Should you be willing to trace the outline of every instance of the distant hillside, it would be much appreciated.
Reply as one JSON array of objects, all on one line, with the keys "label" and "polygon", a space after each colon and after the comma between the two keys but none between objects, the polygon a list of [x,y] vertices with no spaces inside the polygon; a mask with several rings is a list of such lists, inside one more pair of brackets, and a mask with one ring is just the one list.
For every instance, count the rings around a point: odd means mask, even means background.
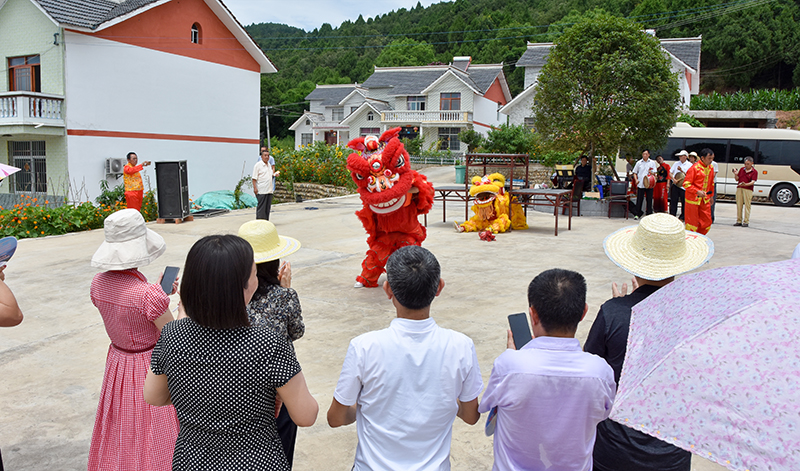
[{"label": "distant hillside", "polygon": [[[363,82],[372,72],[376,62],[386,65],[408,65],[429,55],[415,53],[420,47],[433,49],[434,61],[449,63],[457,55],[472,56],[474,63],[504,63],[512,95],[519,93],[523,85],[523,71],[513,66],[524,51],[528,42],[554,41],[563,30],[583,16],[599,9],[640,22],[643,28],[656,28],[658,38],[703,36],[701,75],[703,91],[760,88],[791,88],[800,86],[800,6],[792,0],[697,1],[681,0],[565,0],[457,0],[424,8],[419,4],[410,10],[402,9],[367,20],[347,21],[335,28],[326,23],[309,33],[298,28],[272,23],[253,24],[245,27],[277,67],[279,73],[262,76],[262,104],[271,106],[298,102],[318,84]],[[301,106],[279,106],[270,111],[272,132],[284,136],[289,126],[303,110]]]}]

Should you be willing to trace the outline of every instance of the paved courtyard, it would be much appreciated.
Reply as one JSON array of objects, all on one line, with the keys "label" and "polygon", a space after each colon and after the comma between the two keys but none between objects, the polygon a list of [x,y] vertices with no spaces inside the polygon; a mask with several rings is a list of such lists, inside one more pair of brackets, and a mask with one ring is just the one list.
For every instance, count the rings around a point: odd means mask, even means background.
[{"label": "paved courtyard", "polygon": [[[0,444],[7,470],[85,470],[91,435],[109,341],[100,317],[89,298],[89,286],[95,271],[88,262],[103,239],[103,230],[21,241],[7,269],[7,282],[16,295],[26,318],[20,326],[0,330]],[[485,384],[488,380],[493,360],[505,349],[506,315],[526,310],[526,287],[533,277],[543,270],[556,267],[577,270],[587,278],[589,313],[578,329],[578,339],[584,341],[599,306],[609,297],[611,282],[630,282],[630,277],[606,258],[601,245],[605,236],[623,226],[634,224],[634,220],[574,217],[571,231],[566,231],[566,217],[562,218],[558,237],[553,236],[553,215],[529,210],[529,230],[498,235],[494,243],[481,242],[476,234],[456,234],[451,221],[464,215],[463,205],[448,204],[448,223],[441,223],[441,207],[437,204],[429,215],[428,236],[424,245],[439,258],[446,286],[432,306],[432,315],[440,325],[466,333],[475,343]],[[356,444],[355,425],[330,430],[325,417],[350,338],[365,332],[386,327],[395,314],[381,289],[352,289],[366,248],[364,230],[353,213],[361,206],[357,196],[273,206],[272,220],[282,234],[300,239],[303,248],[288,258],[294,268],[293,283],[302,303],[307,334],[294,343],[310,389],[321,406],[316,425],[298,431],[295,470],[350,470]],[[750,228],[734,228],[736,206],[731,203],[717,204],[717,220],[709,235],[715,243],[716,253],[705,269],[732,265],[772,262],[787,259],[800,239],[800,207],[782,208],[766,205],[753,206]],[[241,224],[254,218],[254,210],[243,210],[178,225],[148,225],[167,240],[167,252],[153,264],[140,270],[153,282],[166,265],[182,266],[190,246],[203,235],[236,232]],[[492,441],[483,434],[482,422],[470,428],[459,420],[454,425],[451,462],[455,471],[492,469]],[[423,170],[436,183],[452,183],[452,167]],[[693,470],[712,471],[724,468],[695,457]]]}]

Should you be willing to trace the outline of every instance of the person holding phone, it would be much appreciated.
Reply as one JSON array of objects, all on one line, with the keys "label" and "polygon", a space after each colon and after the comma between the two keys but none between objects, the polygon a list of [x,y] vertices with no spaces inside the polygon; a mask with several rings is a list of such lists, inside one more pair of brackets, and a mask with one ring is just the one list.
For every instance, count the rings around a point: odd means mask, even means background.
[{"label": "person holding phone", "polygon": [[483,384],[474,344],[470,338],[459,332],[439,327],[430,315],[431,303],[444,287],[439,264],[431,252],[419,246],[412,245],[398,248],[386,262],[387,280],[382,287],[395,308],[397,316],[386,329],[365,333],[351,340],[327,416],[328,424],[334,428],[356,422],[358,439],[353,470],[402,470],[417,469],[440,470],[450,469],[450,450],[453,422],[456,417],[473,426],[479,419],[478,400]]},{"label": "person holding phone", "polygon": [[144,398],[150,404],[160,406],[174,404],[181,424],[173,458],[173,471],[192,470],[265,470],[285,471],[290,469],[277,434],[275,415],[276,396],[280,396],[292,420],[299,426],[313,426],[318,412],[318,404],[310,393],[291,344],[269,327],[250,326],[246,308],[258,288],[257,270],[251,245],[242,238],[232,235],[211,235],[198,240],[187,254],[180,290],[181,304],[186,316],[165,326],[154,350],[144,386]]},{"label": "person holding phone", "polygon": [[534,338],[516,351],[512,331],[508,329],[507,350],[495,360],[491,375],[479,409],[481,413],[496,409],[496,424],[494,434],[494,471],[509,471],[523,469],[592,471],[592,451],[598,424],[609,416],[615,395],[614,372],[601,357],[581,351],[580,342],[574,338],[578,325],[587,312],[585,278],[577,272],[552,268],[541,273],[533,279],[528,288],[529,313]]},{"label": "person holding phone", "polygon": [[[141,390],[154,347],[165,324],[173,320],[169,307],[169,295],[161,288],[160,281],[152,285],[137,268],[150,264],[165,252],[166,245],[162,236],[147,228],[140,212],[134,209],[124,209],[107,217],[104,224],[105,240],[92,257],[91,266],[107,270],[94,276],[91,286],[91,300],[102,316],[106,331],[111,339],[90,448],[88,471],[111,469],[146,469],[154,471],[171,469],[172,455],[178,432],[178,423],[174,407],[158,408],[148,405],[142,397]],[[177,291],[177,280],[171,283],[171,295]]]},{"label": "person holding phone", "polygon": [[[273,223],[265,220],[254,220],[243,224],[237,234],[250,243],[253,248],[258,280],[258,287],[247,307],[247,312],[251,325],[271,328],[291,343],[304,335],[305,329],[302,316],[302,311],[298,296],[295,290],[291,288],[292,272],[290,262],[280,263],[280,258],[290,255],[300,248],[300,242],[293,238],[279,235]],[[277,419],[277,428],[289,466],[293,465],[293,457],[297,431],[297,427],[291,419],[285,406],[275,405],[280,409]]]}]

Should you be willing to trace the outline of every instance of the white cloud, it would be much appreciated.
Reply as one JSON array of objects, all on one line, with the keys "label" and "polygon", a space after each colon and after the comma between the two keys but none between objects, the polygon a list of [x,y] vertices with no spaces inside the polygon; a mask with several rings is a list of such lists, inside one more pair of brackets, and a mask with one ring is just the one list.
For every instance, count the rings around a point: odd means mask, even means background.
[{"label": "white cloud", "polygon": [[[341,0],[337,1],[321,0],[291,0],[285,1],[265,0],[222,0],[242,25],[249,25],[255,23],[279,23],[297,27],[307,31],[313,31],[324,23],[328,23],[335,28],[347,20],[355,21],[361,13],[365,19],[403,8],[410,9],[416,6],[418,0],[375,0],[371,1]],[[432,0],[419,0],[424,7],[436,2]]]}]

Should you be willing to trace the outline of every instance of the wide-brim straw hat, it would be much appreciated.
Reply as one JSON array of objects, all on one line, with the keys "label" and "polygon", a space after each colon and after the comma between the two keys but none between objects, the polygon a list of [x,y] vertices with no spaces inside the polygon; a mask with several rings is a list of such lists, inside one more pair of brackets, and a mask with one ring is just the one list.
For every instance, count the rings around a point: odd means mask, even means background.
[{"label": "wide-brim straw hat", "polygon": [[663,280],[695,269],[704,264],[711,258],[714,252],[713,242],[707,237],[698,233],[685,230],[684,223],[677,218],[665,213],[656,213],[642,218],[638,226],[628,226],[609,235],[604,241],[604,250],[609,259],[626,271],[640,278],[653,281]]},{"label": "wide-brim straw hat", "polygon": [[250,243],[254,251],[254,259],[255,263],[261,263],[276,260],[284,257],[296,251],[300,248],[300,242],[294,238],[278,235],[277,230],[271,221],[257,219],[244,224],[239,228],[238,235]]},{"label": "wide-brim straw hat", "polygon": [[149,264],[163,254],[166,248],[165,240],[159,235],[146,227],[144,219],[138,210],[132,209],[122,209],[105,218],[104,227],[105,240],[92,257],[91,266],[106,270],[122,270],[144,266]]}]

